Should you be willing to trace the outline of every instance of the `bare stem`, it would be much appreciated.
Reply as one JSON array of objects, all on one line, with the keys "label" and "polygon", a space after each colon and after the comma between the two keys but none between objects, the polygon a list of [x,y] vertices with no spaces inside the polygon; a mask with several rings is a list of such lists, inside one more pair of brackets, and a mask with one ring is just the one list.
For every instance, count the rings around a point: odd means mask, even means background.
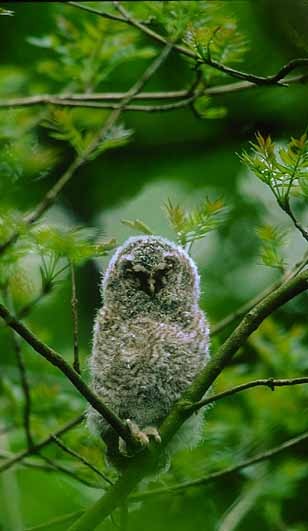
[{"label": "bare stem", "polygon": [[[308,285],[308,270],[287,282],[268,296],[246,315],[238,326],[225,342],[177,403],[176,403],[168,416],[161,425],[160,432],[162,443],[159,448],[151,444],[147,451],[134,457],[126,470],[115,485],[111,488],[70,527],[68,531],[84,531],[93,530],[117,507],[121,504],[145,475],[155,467],[160,453],[186,419],[192,414],[185,409],[188,403],[199,401],[215,380],[238,349],[258,327],[264,319],[276,309],[307,289]],[[302,438],[308,438],[307,432]]]},{"label": "bare stem", "polygon": [[296,218],[291,208],[289,200],[287,198],[287,200],[283,205],[282,203],[278,201],[279,204],[284,211],[289,216],[292,221],[294,225],[298,230],[306,241],[308,242],[308,231],[302,227],[302,226]]},{"label": "bare stem", "polygon": [[204,406],[245,390],[260,386],[265,386],[274,391],[276,387],[292,386],[297,385],[304,384],[308,383],[308,377],[298,377],[300,378],[286,379],[276,379],[272,378],[264,379],[260,379],[248,382],[241,384],[223,392],[215,394],[209,397],[199,401],[187,406],[187,410],[191,412],[195,411],[199,409]]},{"label": "bare stem", "polygon": [[87,385],[81,378],[77,372],[67,363],[61,355],[38,339],[28,328],[16,319],[10,313],[1,303],[0,306],[0,317],[2,317],[9,327],[19,334],[34,350],[62,372],[94,408],[106,419],[119,435],[123,439],[130,445],[135,444],[127,427],[116,414],[111,411]]},{"label": "bare stem", "polygon": [[28,448],[32,448],[34,444],[33,439],[31,432],[31,401],[30,386],[28,380],[26,368],[24,361],[23,355],[21,349],[20,340],[19,336],[16,336],[15,332],[12,332],[12,338],[13,340],[20,377],[24,397],[23,418],[23,422]]},{"label": "bare stem", "polygon": [[92,482],[85,479],[80,476],[75,472],[68,468],[43,455],[39,453],[40,457],[50,466],[56,471],[60,472],[68,476],[90,488],[100,489],[101,485]]},{"label": "bare stem", "polygon": [[79,341],[78,318],[78,304],[76,284],[76,278],[74,265],[72,262],[70,263],[72,292],[71,301],[72,316],[73,324],[73,346],[74,352],[73,367],[78,374],[80,374],[79,347]]},{"label": "bare stem", "polygon": [[44,530],[45,531],[48,529],[53,529],[56,525],[65,523],[70,522],[75,519],[76,519],[84,513],[84,511],[76,511],[78,512],[69,513],[64,515],[34,526],[26,528],[25,531],[40,531]]},{"label": "bare stem", "polygon": [[52,435],[53,439],[56,444],[64,451],[78,460],[86,466],[105,481],[111,485],[114,483],[96,467],[81,455],[70,448],[60,440],[56,435]]},{"label": "bare stem", "polygon": [[49,436],[33,446],[17,454],[10,458],[0,465],[0,472],[8,469],[12,466],[23,461],[27,457],[38,452],[53,442],[53,435],[60,436],[69,431],[82,422],[84,418],[84,414],[75,418],[71,421],[66,424],[52,435]]},{"label": "bare stem", "polygon": [[[46,104],[70,107],[85,107],[99,109],[115,109],[117,106],[117,101],[122,100],[127,96],[128,92],[107,92],[105,93],[47,94],[40,94],[32,96],[6,99],[0,100],[0,108],[23,107],[33,106]],[[127,105],[122,111],[160,112],[175,110],[189,105],[194,92],[189,89],[182,89],[184,90],[160,92],[139,92],[131,100],[154,100],[158,101],[179,100],[169,104],[159,105]],[[204,88],[197,95],[195,92],[195,98],[204,95],[217,96],[249,89],[258,86],[254,83],[245,81],[236,82]],[[301,83],[307,80],[307,75],[300,75],[288,79],[284,85],[277,85],[280,87],[285,87],[295,83]],[[102,101],[108,103],[101,103]]]},{"label": "bare stem", "polygon": [[[292,71],[299,67],[308,66],[308,58],[297,58],[290,61],[279,69],[276,73],[271,76],[260,76],[243,72],[219,63],[210,57],[207,58],[198,56],[195,52],[183,46],[176,44],[174,46],[174,50],[184,55],[193,59],[199,64],[205,64],[232,77],[248,81],[258,85],[272,85],[283,84],[282,80]],[[128,24],[138,29],[160,44],[167,44],[168,40],[158,33],[137,20],[129,13],[127,9],[123,7],[119,1],[114,1],[113,3],[122,16],[118,21]],[[99,12],[97,9],[96,14],[104,17],[105,13]],[[78,7],[82,9],[82,4],[78,4],[74,2],[75,7]],[[72,1],[68,3],[72,5]]]}]

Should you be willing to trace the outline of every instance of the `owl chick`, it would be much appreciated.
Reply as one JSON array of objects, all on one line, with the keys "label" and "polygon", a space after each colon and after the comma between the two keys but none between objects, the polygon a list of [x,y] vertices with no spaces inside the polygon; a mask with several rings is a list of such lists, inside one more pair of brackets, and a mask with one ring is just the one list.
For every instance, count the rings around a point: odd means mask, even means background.
[{"label": "owl chick", "polygon": [[[110,262],[103,280],[103,306],[98,312],[95,322],[93,348],[90,364],[93,390],[121,418],[126,421],[134,436],[143,444],[147,444],[152,436],[159,442],[158,427],[172,407],[208,360],[208,326],[203,313],[198,306],[199,294],[199,276],[194,262],[182,248],[167,240],[156,236],[139,236],[128,239],[116,252]],[[91,407],[88,413],[88,423],[91,429],[100,434],[107,446],[107,454],[110,458],[118,452],[119,439],[113,428]]]}]

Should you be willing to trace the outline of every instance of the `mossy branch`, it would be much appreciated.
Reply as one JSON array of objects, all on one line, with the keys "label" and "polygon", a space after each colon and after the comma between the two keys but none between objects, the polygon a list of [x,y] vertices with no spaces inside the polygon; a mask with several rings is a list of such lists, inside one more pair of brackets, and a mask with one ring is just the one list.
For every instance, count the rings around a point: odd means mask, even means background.
[{"label": "mossy branch", "polygon": [[206,405],[220,400],[243,391],[249,389],[262,386],[267,387],[273,391],[274,391],[276,387],[294,386],[308,383],[308,377],[297,377],[299,378],[283,379],[268,378],[266,379],[260,379],[244,383],[222,392],[213,395],[192,404],[187,404],[187,409],[190,413],[198,410]]},{"label": "mossy branch", "polygon": [[133,444],[129,431],[126,425],[122,422],[120,418],[111,411],[87,385],[81,378],[77,372],[67,363],[61,355],[40,340],[24,325],[16,319],[10,313],[4,305],[0,304],[0,316],[6,323],[10,327],[30,345],[33,349],[54,366],[58,368],[71,382],[91,405],[106,419],[119,435],[129,444]]},{"label": "mossy branch", "polygon": [[187,402],[194,402],[200,400],[204,394],[223,370],[227,363],[248,338],[258,327],[264,319],[278,308],[308,288],[308,269],[280,287],[268,296],[246,315],[238,326],[225,342],[173,408],[171,412],[162,424],[160,428],[162,443],[160,447],[151,445],[147,451],[133,458],[128,468],[115,485],[105,494],[76,522],[68,529],[72,531],[83,531],[94,530],[104,519],[109,514],[126,498],[148,471],[154,468],[161,450],[165,447],[182,424],[191,414],[187,409]]}]

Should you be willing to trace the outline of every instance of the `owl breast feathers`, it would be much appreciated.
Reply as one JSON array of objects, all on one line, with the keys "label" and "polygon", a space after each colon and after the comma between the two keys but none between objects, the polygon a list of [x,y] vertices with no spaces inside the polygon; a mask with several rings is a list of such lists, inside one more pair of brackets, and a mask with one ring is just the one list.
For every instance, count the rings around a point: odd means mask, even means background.
[{"label": "owl breast feathers", "polygon": [[[94,328],[93,350],[90,362],[93,389],[106,404],[123,419],[130,419],[142,429],[150,426],[157,427],[169,412],[172,406],[206,363],[208,359],[208,327],[203,313],[198,306],[199,294],[199,278],[196,266],[184,250],[175,244],[157,236],[141,236],[132,238],[119,248],[111,260],[106,272],[103,283],[103,295],[104,303],[97,315]],[[109,424],[94,410],[90,408],[88,416],[89,425],[108,442]]]}]

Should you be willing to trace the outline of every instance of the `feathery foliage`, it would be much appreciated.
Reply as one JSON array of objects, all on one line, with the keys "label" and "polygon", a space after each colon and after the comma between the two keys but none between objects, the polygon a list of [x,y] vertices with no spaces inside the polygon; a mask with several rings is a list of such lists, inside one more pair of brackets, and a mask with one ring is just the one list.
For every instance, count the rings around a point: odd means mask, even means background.
[{"label": "feathery foliage", "polygon": [[183,246],[190,244],[197,240],[204,238],[208,233],[216,229],[226,221],[228,210],[223,201],[219,198],[212,201],[207,197],[197,208],[187,211],[181,206],[177,204],[173,204],[170,199],[169,199],[165,205],[165,209],[170,223],[177,236],[177,241]]},{"label": "feathery foliage", "polygon": [[286,147],[279,147],[274,144],[270,136],[264,138],[259,132],[256,136],[256,142],[251,142],[252,154],[244,151],[241,157],[242,162],[263,182],[269,186],[277,200],[282,205],[286,205],[290,194],[291,195],[308,197],[308,143],[307,134],[305,133],[298,138],[291,138]]}]

